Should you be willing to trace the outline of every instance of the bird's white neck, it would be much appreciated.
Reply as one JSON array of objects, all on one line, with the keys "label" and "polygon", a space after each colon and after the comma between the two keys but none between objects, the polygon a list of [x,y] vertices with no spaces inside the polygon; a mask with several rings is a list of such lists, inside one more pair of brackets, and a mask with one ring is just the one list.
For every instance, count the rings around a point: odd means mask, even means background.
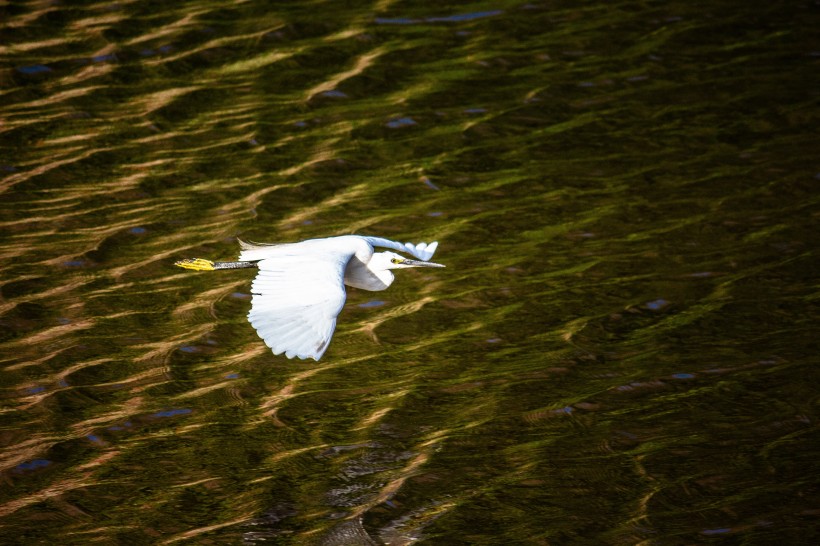
[{"label": "bird's white neck", "polygon": [[389,287],[392,283],[394,279],[393,273],[388,269],[371,269],[364,263],[355,256],[348,263],[345,270],[344,283],[349,286],[371,291],[380,291]]}]

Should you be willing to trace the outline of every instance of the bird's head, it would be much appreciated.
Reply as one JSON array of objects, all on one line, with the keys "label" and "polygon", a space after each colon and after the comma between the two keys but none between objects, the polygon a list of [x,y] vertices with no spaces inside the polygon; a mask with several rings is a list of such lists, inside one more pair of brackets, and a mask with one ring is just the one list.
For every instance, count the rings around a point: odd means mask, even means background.
[{"label": "bird's head", "polygon": [[429,267],[442,268],[446,266],[431,262],[409,259],[393,252],[387,251],[385,252],[376,253],[372,256],[368,266],[374,270],[382,270],[397,269],[417,267]]}]

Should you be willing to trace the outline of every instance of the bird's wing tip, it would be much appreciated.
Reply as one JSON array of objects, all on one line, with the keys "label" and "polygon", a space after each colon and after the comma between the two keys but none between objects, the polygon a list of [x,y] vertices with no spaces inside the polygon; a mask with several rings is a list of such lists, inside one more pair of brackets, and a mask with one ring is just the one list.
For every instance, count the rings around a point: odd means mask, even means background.
[{"label": "bird's wing tip", "polygon": [[405,243],[405,246],[411,254],[422,260],[428,261],[434,254],[438,245],[438,241],[434,241],[428,244],[423,242],[416,245],[409,243]]}]

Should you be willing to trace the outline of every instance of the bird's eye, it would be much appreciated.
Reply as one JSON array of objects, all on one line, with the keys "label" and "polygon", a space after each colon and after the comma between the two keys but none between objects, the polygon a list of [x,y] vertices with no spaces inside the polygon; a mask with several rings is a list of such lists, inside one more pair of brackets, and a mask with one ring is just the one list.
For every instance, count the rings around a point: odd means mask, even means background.
[{"label": "bird's eye", "polygon": [[392,258],[390,263],[397,264],[401,263],[401,260],[397,258]]}]

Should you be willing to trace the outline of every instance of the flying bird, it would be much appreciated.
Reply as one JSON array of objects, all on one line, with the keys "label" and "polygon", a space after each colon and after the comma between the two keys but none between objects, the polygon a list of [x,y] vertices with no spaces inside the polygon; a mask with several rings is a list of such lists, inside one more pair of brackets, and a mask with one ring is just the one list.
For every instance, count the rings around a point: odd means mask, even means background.
[{"label": "flying bird", "polygon": [[[404,244],[383,238],[355,235],[346,235],[285,244],[259,244],[239,240],[241,250],[238,261],[216,262],[199,258],[176,261],[175,266],[201,271],[257,267],[259,271],[252,284],[252,300],[248,320],[268,347],[277,355],[284,353],[288,358],[313,359],[318,361],[327,349],[335,328],[337,315],[342,311],[346,296],[345,285],[371,291],[385,290],[393,283],[394,276],[391,270],[416,267],[446,267],[430,261],[439,243]],[[374,246],[408,253],[418,259],[409,259],[393,251],[375,252]]]}]

